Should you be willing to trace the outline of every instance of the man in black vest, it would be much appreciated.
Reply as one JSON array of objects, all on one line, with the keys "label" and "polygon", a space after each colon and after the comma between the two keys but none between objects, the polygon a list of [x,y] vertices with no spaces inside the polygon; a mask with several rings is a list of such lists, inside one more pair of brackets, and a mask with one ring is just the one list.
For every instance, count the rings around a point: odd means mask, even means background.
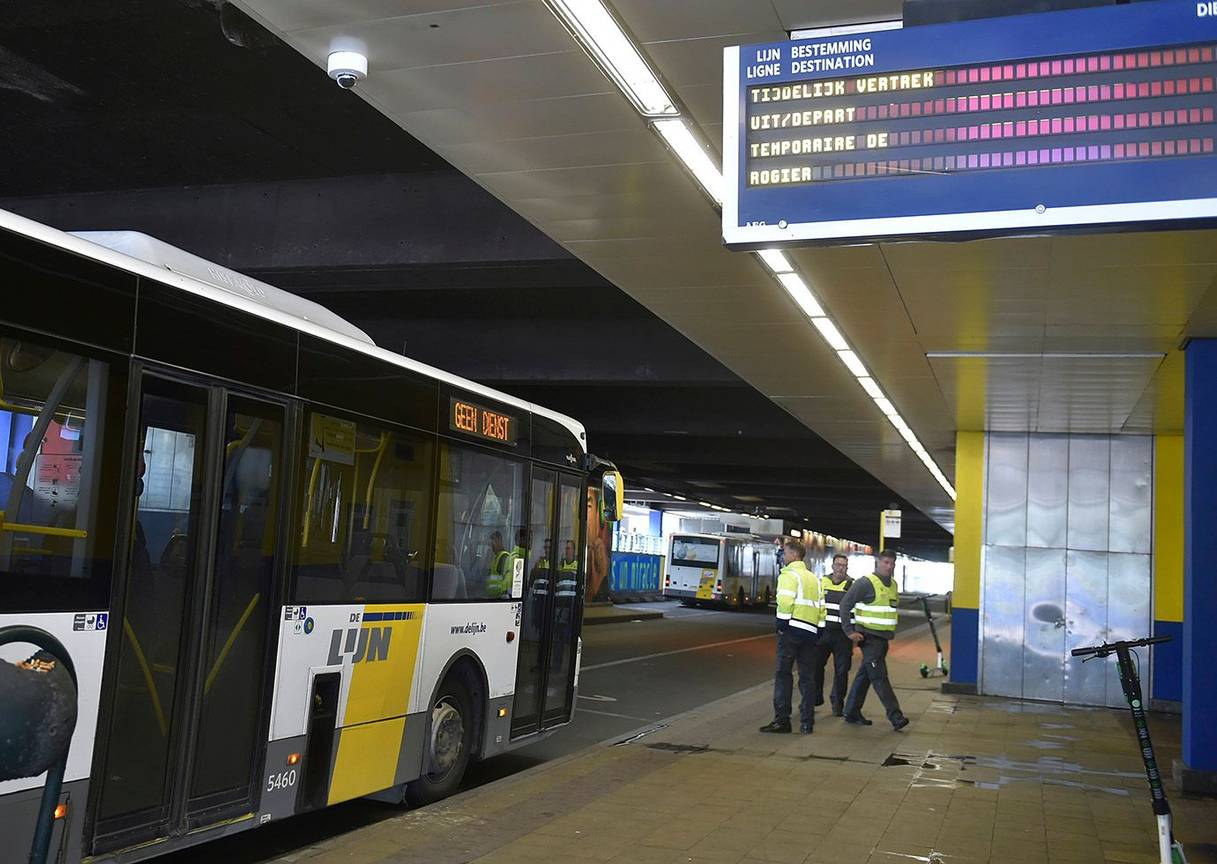
[{"label": "man in black vest", "polygon": [[844,632],[840,615],[840,604],[853,581],[847,574],[848,558],[845,554],[837,553],[832,558],[832,573],[821,577],[827,614],[825,626],[821,630],[814,661],[815,673],[814,689],[817,695],[816,705],[822,705],[826,666],[830,654],[834,663],[834,677],[830,696],[833,716],[842,716],[853,652],[853,643]]}]

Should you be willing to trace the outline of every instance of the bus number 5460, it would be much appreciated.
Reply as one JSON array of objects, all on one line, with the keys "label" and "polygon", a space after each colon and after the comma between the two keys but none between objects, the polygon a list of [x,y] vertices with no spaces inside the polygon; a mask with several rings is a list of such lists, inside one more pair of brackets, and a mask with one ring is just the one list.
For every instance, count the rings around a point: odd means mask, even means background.
[{"label": "bus number 5460", "polygon": [[267,792],[288,788],[295,785],[297,778],[297,769],[290,769],[286,771],[276,774],[272,774],[268,777],[266,790]]}]

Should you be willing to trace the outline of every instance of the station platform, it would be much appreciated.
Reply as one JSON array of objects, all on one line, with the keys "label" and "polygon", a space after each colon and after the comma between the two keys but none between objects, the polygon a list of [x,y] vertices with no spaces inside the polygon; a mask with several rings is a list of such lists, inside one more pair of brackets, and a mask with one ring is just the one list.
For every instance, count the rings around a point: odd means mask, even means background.
[{"label": "station platform", "polygon": [[[661,608],[636,607],[619,604],[590,604],[584,608],[583,622],[585,626],[589,625],[608,624],[645,620],[653,620],[663,618],[663,612]],[[661,604],[651,604],[656,607]]]},{"label": "station platform", "polygon": [[[922,679],[917,668],[934,650],[926,627],[904,633],[893,647],[891,668],[899,699],[913,723],[903,734],[890,730],[873,695],[867,705],[875,726],[859,729],[818,711],[815,735],[767,736],[755,730],[770,718],[771,687],[767,682],[648,728],[425,807],[273,859],[284,864],[455,864],[469,862],[599,861],[638,864],[737,864],[741,862],[896,864],[912,861],[969,864],[1133,864],[1157,862],[1155,825],[1130,723],[1123,712],[939,693],[942,678]],[[1217,860],[1217,801],[1184,798],[1171,788],[1177,833],[1193,863]],[[1150,722],[1162,765],[1179,756],[1179,718],[1155,713]]]}]

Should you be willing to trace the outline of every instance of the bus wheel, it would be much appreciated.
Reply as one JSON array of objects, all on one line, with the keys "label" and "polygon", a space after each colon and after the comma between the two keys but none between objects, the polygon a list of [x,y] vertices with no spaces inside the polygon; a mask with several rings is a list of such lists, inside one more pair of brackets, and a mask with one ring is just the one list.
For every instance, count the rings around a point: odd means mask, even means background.
[{"label": "bus wheel", "polygon": [[457,791],[469,762],[473,743],[473,720],[472,699],[459,677],[451,675],[442,685],[432,711],[427,748],[424,754],[424,774],[418,779],[408,784],[405,795],[406,800],[411,806],[420,807],[448,797]]}]

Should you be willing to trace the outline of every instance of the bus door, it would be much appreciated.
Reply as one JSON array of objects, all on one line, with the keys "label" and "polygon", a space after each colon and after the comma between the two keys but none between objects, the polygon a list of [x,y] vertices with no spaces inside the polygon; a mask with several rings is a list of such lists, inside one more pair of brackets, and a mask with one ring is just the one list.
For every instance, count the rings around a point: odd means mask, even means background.
[{"label": "bus door", "polygon": [[584,541],[582,525],[586,499],[580,477],[535,467],[531,473],[529,543],[522,607],[516,690],[513,707],[512,738],[525,735],[568,721],[571,717],[575,660],[582,613]]},{"label": "bus door", "polygon": [[266,738],[270,643],[278,600],[275,594],[284,471],[284,406],[230,393],[217,386],[200,386],[144,373],[139,392],[138,427],[130,444],[137,469],[132,498],[123,506],[129,515],[126,581],[111,638],[119,641],[106,733],[99,748],[91,832],[94,853],[128,847],[225,821],[254,817],[261,784],[261,751]]}]

